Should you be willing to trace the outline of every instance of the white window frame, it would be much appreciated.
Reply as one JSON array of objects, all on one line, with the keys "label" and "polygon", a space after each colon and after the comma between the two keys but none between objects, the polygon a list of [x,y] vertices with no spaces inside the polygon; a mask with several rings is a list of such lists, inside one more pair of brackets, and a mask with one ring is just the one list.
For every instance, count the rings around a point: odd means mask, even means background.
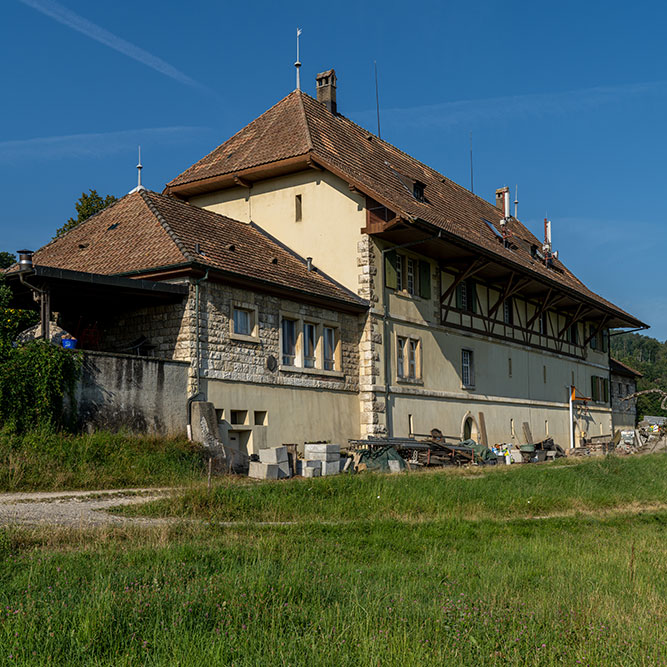
[{"label": "white window frame", "polygon": [[417,285],[416,260],[413,258],[408,256],[406,259],[406,290],[411,296],[415,296],[417,293]]},{"label": "white window frame", "polygon": [[[318,348],[320,348],[318,326],[315,322],[304,320],[301,328],[303,339],[303,367],[309,369],[316,369],[319,365],[319,359]],[[309,333],[312,332],[312,350],[309,349]],[[312,355],[308,353],[312,351]]]},{"label": "white window frame", "polygon": [[[280,313],[280,352],[281,366],[292,367],[296,367],[300,366],[300,320],[292,315]],[[294,327],[294,354],[289,355],[285,353],[285,335],[283,323],[287,321],[292,322]],[[287,357],[292,357],[292,363],[289,363],[289,360],[286,361]]]},{"label": "white window frame", "polygon": [[[340,351],[339,347],[340,339],[338,327],[325,322],[322,327],[322,368],[326,371],[335,371],[340,370]],[[327,343],[326,339],[328,330],[332,332],[332,342],[331,357],[327,358]],[[331,364],[331,368],[327,368],[327,364]]]},{"label": "white window frame", "polygon": [[474,351],[467,348],[463,348],[461,354],[461,380],[463,388],[474,388],[475,386]]},{"label": "white window frame", "polygon": [[[229,319],[230,337],[232,339],[245,342],[260,343],[259,335],[258,314],[258,309],[256,305],[249,303],[237,302],[233,302],[231,306],[231,310]],[[249,333],[238,333],[235,329],[235,312],[238,311],[248,313],[249,327]]]}]

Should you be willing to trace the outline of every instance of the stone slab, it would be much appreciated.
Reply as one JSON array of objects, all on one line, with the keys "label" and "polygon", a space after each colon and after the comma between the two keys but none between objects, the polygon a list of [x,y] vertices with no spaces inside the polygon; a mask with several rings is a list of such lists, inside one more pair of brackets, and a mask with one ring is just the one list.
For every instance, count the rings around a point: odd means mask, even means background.
[{"label": "stone slab", "polygon": [[306,459],[317,458],[312,454],[321,454],[325,453],[330,454],[335,453],[339,455],[340,453],[340,445],[334,444],[317,443],[315,444],[308,444],[304,445],[304,456]]},{"label": "stone slab", "polygon": [[248,476],[257,479],[266,479],[277,480],[279,477],[279,466],[275,464],[269,464],[251,461],[249,464],[249,471]]},{"label": "stone slab", "polygon": [[389,460],[388,463],[389,469],[391,473],[399,473],[403,470],[402,469],[399,462],[395,460]]},{"label": "stone slab", "polygon": [[339,461],[322,461],[322,476],[336,475],[340,473],[340,465]]},{"label": "stone slab", "polygon": [[306,467],[321,470],[322,466],[322,461],[320,460],[305,460],[303,464],[305,468]]},{"label": "stone slab", "polygon": [[340,454],[335,452],[313,452],[306,455],[307,460],[316,460],[324,462],[338,462],[340,459]]},{"label": "stone slab", "polygon": [[291,478],[291,472],[290,468],[289,461],[284,461],[276,464],[279,470],[279,476],[278,474],[279,479],[287,478]]},{"label": "stone slab", "polygon": [[285,446],[261,449],[259,451],[260,462],[268,464],[277,464],[285,462],[288,462],[288,451]]},{"label": "stone slab", "polygon": [[304,467],[303,472],[303,477],[306,478],[312,478],[319,477],[321,476],[321,472],[319,468]]},{"label": "stone slab", "polygon": [[516,449],[512,449],[511,451],[510,449],[510,455],[513,463],[522,463],[523,459],[520,450]]}]

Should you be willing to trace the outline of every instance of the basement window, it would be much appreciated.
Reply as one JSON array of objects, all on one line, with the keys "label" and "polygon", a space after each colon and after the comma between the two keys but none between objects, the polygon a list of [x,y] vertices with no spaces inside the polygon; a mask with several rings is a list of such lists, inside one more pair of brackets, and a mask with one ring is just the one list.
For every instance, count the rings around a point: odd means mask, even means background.
[{"label": "basement window", "polygon": [[230,423],[233,425],[244,425],[247,423],[248,411],[246,410],[230,410]]}]

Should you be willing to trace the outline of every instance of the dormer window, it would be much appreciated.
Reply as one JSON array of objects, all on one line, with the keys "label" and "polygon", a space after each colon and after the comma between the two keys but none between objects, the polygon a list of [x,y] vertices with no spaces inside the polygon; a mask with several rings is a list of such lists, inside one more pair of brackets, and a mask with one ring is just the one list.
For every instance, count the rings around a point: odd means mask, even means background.
[{"label": "dormer window", "polygon": [[425,202],[425,196],[424,192],[425,188],[425,184],[419,181],[415,181],[413,187],[413,195],[418,201]]}]

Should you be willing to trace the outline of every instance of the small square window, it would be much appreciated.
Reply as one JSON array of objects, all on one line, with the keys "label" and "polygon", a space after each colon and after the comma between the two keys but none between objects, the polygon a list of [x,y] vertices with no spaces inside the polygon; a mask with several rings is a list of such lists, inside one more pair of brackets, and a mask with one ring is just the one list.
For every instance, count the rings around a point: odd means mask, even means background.
[{"label": "small square window", "polygon": [[254,411],[254,425],[259,426],[266,426],[268,423],[268,415],[267,411],[261,410],[263,411]]},{"label": "small square window", "polygon": [[253,312],[249,310],[238,308],[234,308],[233,313],[233,333],[241,335],[252,335],[252,328],[253,330],[252,320]]}]

